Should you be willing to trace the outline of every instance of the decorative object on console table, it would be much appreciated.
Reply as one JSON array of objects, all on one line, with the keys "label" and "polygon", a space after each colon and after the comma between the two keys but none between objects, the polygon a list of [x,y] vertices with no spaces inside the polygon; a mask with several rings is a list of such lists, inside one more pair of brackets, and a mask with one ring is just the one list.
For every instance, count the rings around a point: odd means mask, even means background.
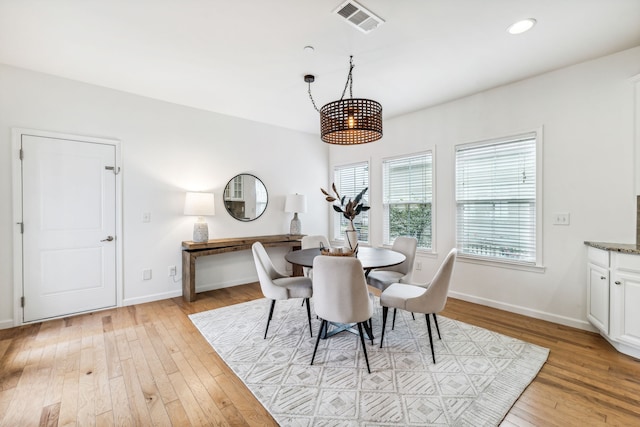
[{"label": "decorative object on console table", "polygon": [[298,217],[298,213],[305,213],[307,208],[306,195],[297,194],[291,194],[286,197],[285,206],[285,212],[293,212],[294,216],[291,221],[290,226],[290,235],[297,235],[301,234],[301,222]]},{"label": "decorative object on console table", "polygon": [[346,196],[341,197],[334,183],[332,183],[332,190],[336,197],[332,196],[329,192],[321,188],[321,192],[325,195],[325,199],[330,203],[338,201],[340,205],[334,204],[332,206],[335,212],[341,213],[349,222],[345,232],[347,242],[351,251],[357,255],[358,247],[358,234],[353,222],[356,217],[362,212],[369,210],[370,206],[365,206],[362,199],[369,187],[365,187],[354,199],[350,199],[345,204]]},{"label": "decorative object on console table", "polygon": [[203,216],[211,216],[215,214],[214,197],[213,193],[199,192],[187,192],[185,198],[184,215],[198,216],[198,220],[194,223],[193,236],[193,241],[199,243],[209,241],[208,229],[208,225]]}]

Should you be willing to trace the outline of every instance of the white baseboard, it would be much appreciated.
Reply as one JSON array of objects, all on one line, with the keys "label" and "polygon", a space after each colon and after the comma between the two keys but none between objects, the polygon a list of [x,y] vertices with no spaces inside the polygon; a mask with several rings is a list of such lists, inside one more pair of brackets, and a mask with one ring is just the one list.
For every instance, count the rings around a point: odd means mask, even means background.
[{"label": "white baseboard", "polygon": [[5,320],[0,320],[0,329],[7,329],[13,327],[14,327],[14,323],[13,319],[9,319]]},{"label": "white baseboard", "polygon": [[255,277],[246,277],[248,278],[243,278],[230,281],[219,282],[212,284],[205,284],[201,285],[196,288],[196,293],[208,291],[225,288],[257,282],[259,278]]},{"label": "white baseboard", "polygon": [[140,297],[129,298],[122,301],[122,306],[128,306],[137,304],[141,304],[155,301],[177,297],[182,296],[182,290],[178,290],[169,292],[147,295]]},{"label": "white baseboard", "polygon": [[[138,297],[130,298],[123,300],[123,306],[127,306],[146,303],[166,299],[178,297],[182,296],[182,289],[163,293],[160,293]],[[254,277],[251,278],[239,279],[233,281],[221,282],[213,284],[204,284],[196,288],[196,293],[219,289],[256,282],[258,280]]]},{"label": "white baseboard", "polygon": [[592,332],[598,332],[598,330],[585,320],[571,318],[515,305],[462,293],[450,291],[449,296],[462,300],[518,314],[575,328]]}]

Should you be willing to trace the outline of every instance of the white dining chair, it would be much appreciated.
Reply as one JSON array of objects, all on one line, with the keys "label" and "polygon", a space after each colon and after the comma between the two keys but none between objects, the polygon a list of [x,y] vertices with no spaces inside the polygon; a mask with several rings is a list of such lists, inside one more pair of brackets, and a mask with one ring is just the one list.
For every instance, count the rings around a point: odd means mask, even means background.
[{"label": "white dining chair", "polygon": [[412,272],[417,248],[417,239],[413,237],[399,236],[393,241],[392,250],[402,253],[406,257],[405,261],[400,264],[391,267],[379,268],[372,270],[367,277],[367,283],[371,286],[383,291],[389,286],[394,283],[406,283],[410,282]]},{"label": "white dining chair", "polygon": [[271,303],[266,327],[264,337],[266,340],[269,325],[273,315],[276,300],[284,300],[294,298],[303,298],[306,304],[308,321],[311,337],[312,333],[309,300],[312,296],[313,292],[311,279],[307,277],[291,277],[281,273],[275,268],[263,245],[259,242],[255,242],[252,246],[252,251],[257,272],[262,292],[266,298],[271,299]]},{"label": "white dining chair", "polygon": [[[302,237],[301,242],[301,249],[323,248],[328,249],[330,248],[330,244],[326,236],[322,235],[308,235]],[[309,267],[303,267],[304,275],[308,277],[312,277],[312,269]]]},{"label": "white dining chair", "polygon": [[391,285],[382,292],[380,298],[380,303],[383,309],[382,330],[380,348],[382,348],[384,337],[387,316],[389,308],[400,309],[416,313],[421,313],[425,314],[433,361],[435,365],[436,362],[429,314],[435,314],[443,310],[446,304],[448,292],[455,262],[457,255],[457,249],[453,248],[448,254],[436,273],[432,281],[426,286],[420,286],[408,284],[395,283]]},{"label": "white dining chair", "polygon": [[317,256],[313,261],[314,275],[313,283],[314,297],[314,309],[321,322],[311,362],[313,366],[320,338],[326,335],[329,323],[348,324],[357,324],[359,334],[368,372],[371,373],[363,332],[363,326],[372,339],[369,323],[373,313],[373,303],[368,292],[362,264],[357,258],[344,256]]}]

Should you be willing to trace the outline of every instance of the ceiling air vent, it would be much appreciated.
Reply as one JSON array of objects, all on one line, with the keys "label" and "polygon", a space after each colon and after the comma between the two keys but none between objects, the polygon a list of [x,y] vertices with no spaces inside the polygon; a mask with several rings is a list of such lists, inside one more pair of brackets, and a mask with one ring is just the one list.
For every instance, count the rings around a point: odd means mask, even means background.
[{"label": "ceiling air vent", "polygon": [[384,20],[374,14],[353,0],[348,0],[340,5],[334,12],[344,18],[350,24],[357,28],[364,33],[368,33],[384,23]]}]

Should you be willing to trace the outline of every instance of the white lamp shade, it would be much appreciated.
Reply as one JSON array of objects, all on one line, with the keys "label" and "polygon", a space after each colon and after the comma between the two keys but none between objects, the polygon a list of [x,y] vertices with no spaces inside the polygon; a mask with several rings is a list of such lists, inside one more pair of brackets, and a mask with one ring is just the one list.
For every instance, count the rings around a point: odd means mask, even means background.
[{"label": "white lamp shade", "polygon": [[203,216],[210,216],[215,214],[214,197],[214,193],[194,192],[187,192],[185,198],[184,215]]},{"label": "white lamp shade", "polygon": [[305,195],[295,194],[287,195],[285,205],[285,212],[290,212],[305,213],[307,208],[307,201]]}]

